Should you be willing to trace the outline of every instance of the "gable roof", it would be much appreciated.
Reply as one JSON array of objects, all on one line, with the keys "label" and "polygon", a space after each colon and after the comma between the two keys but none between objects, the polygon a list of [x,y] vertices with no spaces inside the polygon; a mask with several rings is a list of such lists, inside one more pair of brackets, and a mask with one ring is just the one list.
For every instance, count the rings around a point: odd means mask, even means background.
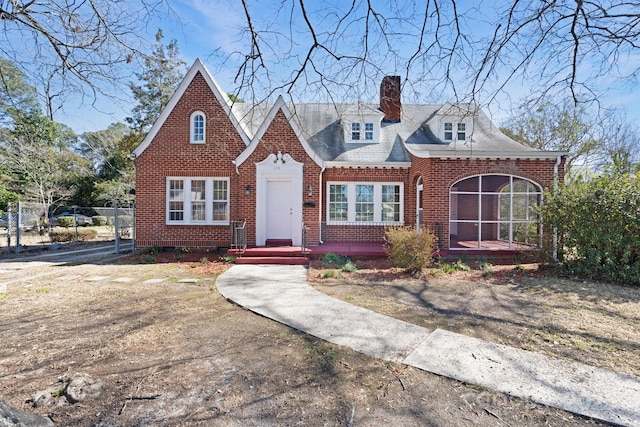
[{"label": "gable roof", "polygon": [[245,144],[249,146],[250,140],[243,123],[235,117],[232,107],[233,103],[230,99],[214,79],[200,60],[196,59],[194,63],[191,67],[163,110],[141,143],[133,150],[132,154],[137,157],[147,148],[175,107],[195,77],[199,74],[203,77],[205,81],[237,131]]},{"label": "gable roof", "polygon": [[[291,112],[283,100],[282,96],[279,96],[275,104],[270,109],[255,132],[249,145],[234,161],[236,167],[240,166],[254,151],[278,112],[282,111],[292,128],[304,150],[309,156],[318,166],[323,167],[323,162],[316,152],[312,149],[303,133],[295,121]],[[240,117],[249,117],[245,115]]]},{"label": "gable roof", "polygon": [[[195,77],[200,73],[248,148],[233,161],[238,166],[249,157],[279,111],[283,112],[307,154],[321,167],[360,166],[409,167],[412,155],[424,158],[553,158],[570,154],[564,151],[544,151],[525,146],[504,135],[485,113],[474,104],[402,104],[400,122],[381,122],[378,142],[355,142],[345,141],[344,132],[345,119],[357,114],[368,115],[383,115],[378,105],[357,103],[343,104],[286,104],[281,96],[274,104],[255,104],[231,101],[213,78],[201,61],[197,59],[145,138],[132,154],[138,156],[146,149]],[[434,132],[442,118],[452,116],[473,120],[472,130],[468,141],[442,141]]]}]

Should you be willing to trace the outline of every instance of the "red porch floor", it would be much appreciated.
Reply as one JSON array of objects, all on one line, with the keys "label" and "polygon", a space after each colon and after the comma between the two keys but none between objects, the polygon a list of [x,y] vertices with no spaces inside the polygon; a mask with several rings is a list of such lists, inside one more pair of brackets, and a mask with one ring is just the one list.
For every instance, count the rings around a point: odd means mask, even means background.
[{"label": "red porch floor", "polygon": [[320,258],[330,252],[343,256],[358,257],[387,257],[383,249],[382,242],[331,242],[316,246],[309,247],[309,254],[302,254],[302,247],[298,246],[256,247],[250,247],[243,251],[231,249],[227,252],[229,255],[236,256],[236,263],[243,264],[241,263],[290,264],[308,264],[309,258]]}]

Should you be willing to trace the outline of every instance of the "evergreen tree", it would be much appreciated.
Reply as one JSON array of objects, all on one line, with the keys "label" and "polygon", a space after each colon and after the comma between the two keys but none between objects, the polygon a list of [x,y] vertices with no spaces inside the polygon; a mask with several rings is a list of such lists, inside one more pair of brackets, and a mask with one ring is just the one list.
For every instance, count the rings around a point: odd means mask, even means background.
[{"label": "evergreen tree", "polygon": [[160,28],[156,34],[156,45],[151,56],[145,58],[145,69],[137,74],[140,84],[130,83],[130,88],[138,104],[132,109],[132,116],[126,119],[136,135],[144,135],[156,120],[163,109],[168,103],[172,95],[185,75],[185,62],[180,59],[177,41],[173,40],[166,46],[162,45],[163,35]]}]

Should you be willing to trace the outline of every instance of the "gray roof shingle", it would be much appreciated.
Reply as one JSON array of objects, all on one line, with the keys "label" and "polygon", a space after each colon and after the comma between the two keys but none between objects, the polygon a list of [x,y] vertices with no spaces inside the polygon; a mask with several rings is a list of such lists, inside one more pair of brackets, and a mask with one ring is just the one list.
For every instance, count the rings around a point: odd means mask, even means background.
[{"label": "gray roof shingle", "polygon": [[[466,104],[461,107],[448,104],[402,104],[402,120],[398,123],[381,122],[380,141],[373,143],[353,143],[345,140],[341,118],[359,109],[378,110],[377,105],[339,104],[298,104],[287,106],[303,136],[315,152],[326,162],[336,162],[348,164],[377,164],[410,162],[409,152],[420,157],[485,156],[493,155],[537,157],[551,157],[552,153],[534,149],[520,144],[503,134],[483,111]],[[455,114],[470,115],[473,121],[473,131],[467,141],[444,142],[434,134],[433,126],[438,122],[440,116],[452,114],[453,109]],[[254,136],[270,109],[269,105],[254,106],[250,104],[238,103],[233,106],[234,113],[248,133],[250,138]]]}]

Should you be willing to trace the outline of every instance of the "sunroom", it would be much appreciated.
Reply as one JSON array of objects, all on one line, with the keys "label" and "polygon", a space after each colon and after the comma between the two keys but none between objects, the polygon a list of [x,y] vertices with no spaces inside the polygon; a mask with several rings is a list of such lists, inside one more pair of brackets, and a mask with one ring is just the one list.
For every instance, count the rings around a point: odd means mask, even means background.
[{"label": "sunroom", "polygon": [[539,221],[538,209],[542,201],[542,187],[531,180],[512,175],[490,174],[468,177],[455,183],[450,187],[449,246],[450,250],[512,250],[519,251],[539,248],[541,241],[541,227]]}]

